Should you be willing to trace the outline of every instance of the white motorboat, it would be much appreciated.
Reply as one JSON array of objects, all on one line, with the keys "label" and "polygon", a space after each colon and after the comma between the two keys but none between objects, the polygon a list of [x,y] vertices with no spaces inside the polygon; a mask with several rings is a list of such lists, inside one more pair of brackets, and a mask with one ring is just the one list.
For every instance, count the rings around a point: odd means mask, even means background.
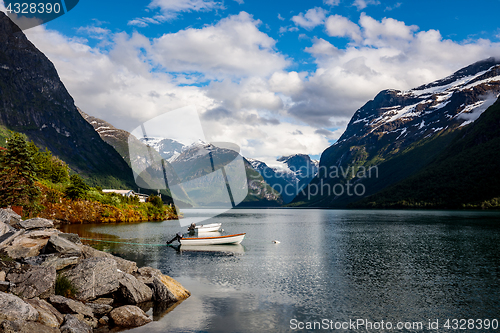
[{"label": "white motorboat", "polygon": [[[202,225],[198,225],[194,227],[194,231],[195,230],[199,232],[215,232],[219,231],[221,227],[221,223],[212,223],[210,224]],[[187,230],[190,231],[190,229]]]},{"label": "white motorboat", "polygon": [[234,244],[240,244],[243,240],[245,236],[245,232],[240,234],[226,235],[221,236],[207,237],[198,237],[182,238],[178,241],[183,245],[211,245]]}]

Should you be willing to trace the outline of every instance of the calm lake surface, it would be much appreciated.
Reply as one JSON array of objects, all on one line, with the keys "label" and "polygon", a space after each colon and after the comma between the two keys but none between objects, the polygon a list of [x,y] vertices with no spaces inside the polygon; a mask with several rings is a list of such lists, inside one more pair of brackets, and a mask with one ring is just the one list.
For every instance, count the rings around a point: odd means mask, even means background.
[{"label": "calm lake surface", "polygon": [[[151,266],[176,279],[193,294],[169,313],[154,316],[157,321],[129,332],[292,332],[302,322],[320,322],[324,319],[330,324],[361,320],[392,323],[392,331],[359,326],[357,332],[453,332],[443,326],[447,319],[500,319],[500,212],[416,211],[368,211],[269,209],[265,210],[232,210],[204,222],[221,222],[226,233],[247,233],[240,247],[228,245],[194,251],[190,249],[178,251],[170,247],[91,242],[98,248],[137,262],[139,266]],[[148,244],[163,244],[179,231],[186,231],[176,220],[138,224],[82,225],[64,226],[63,231],[76,233],[88,238]],[[395,328],[398,322],[410,324],[421,322],[423,329],[414,326],[401,329]],[[477,321],[467,332],[500,331],[480,329]],[[428,329],[428,323],[437,320],[439,329]]]}]

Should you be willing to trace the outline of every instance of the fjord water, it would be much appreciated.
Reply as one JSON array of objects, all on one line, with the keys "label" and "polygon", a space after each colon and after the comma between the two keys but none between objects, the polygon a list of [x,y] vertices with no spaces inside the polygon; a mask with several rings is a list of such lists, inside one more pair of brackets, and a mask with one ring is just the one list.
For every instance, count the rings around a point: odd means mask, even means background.
[{"label": "fjord water", "polygon": [[[197,251],[190,249],[177,251],[172,247],[93,242],[100,248],[144,265],[155,267],[179,281],[191,292],[192,296],[154,322],[130,332],[292,332],[291,319],[306,322],[326,320],[336,322],[363,319],[373,322],[423,322],[423,330],[405,329],[393,331],[443,332],[446,319],[500,319],[500,212],[415,211],[371,211],[270,209],[265,210],[232,210],[209,220],[204,223],[221,222],[226,233],[247,233],[241,246],[225,246]],[[179,231],[184,231],[176,220],[135,224],[95,225],[74,225],[65,227],[64,232],[77,232],[83,237],[141,244],[163,244]],[[440,330],[428,330],[428,322],[439,319]]]}]

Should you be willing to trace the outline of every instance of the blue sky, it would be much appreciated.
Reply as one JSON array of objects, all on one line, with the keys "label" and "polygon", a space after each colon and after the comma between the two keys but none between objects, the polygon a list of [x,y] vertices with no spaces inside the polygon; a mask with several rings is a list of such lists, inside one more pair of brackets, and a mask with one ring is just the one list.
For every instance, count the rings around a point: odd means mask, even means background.
[{"label": "blue sky", "polygon": [[131,130],[139,124],[165,112],[189,105],[197,107],[208,140],[234,142],[241,146],[244,155],[272,163],[276,157],[296,153],[306,153],[316,157],[340,136],[353,113],[382,89],[408,89],[443,77],[473,62],[495,55],[500,56],[500,31],[496,17],[500,9],[500,0],[468,2],[450,1],[317,0],[313,1],[185,0],[116,1],[82,0],[72,11],[49,23],[26,31],[27,37],[53,61],[63,81],[79,107],[89,114],[105,119],[120,128]]}]

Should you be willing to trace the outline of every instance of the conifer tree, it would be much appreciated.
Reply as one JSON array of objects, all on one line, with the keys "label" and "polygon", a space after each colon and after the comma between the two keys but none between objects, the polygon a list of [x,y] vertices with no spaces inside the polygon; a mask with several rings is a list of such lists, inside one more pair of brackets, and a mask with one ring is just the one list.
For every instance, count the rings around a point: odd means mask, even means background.
[{"label": "conifer tree", "polygon": [[36,202],[41,192],[35,184],[36,174],[32,155],[29,150],[25,135],[13,132],[8,140],[7,145],[7,150],[0,155],[0,207],[13,206],[21,206],[25,209],[30,210],[37,206]]}]

